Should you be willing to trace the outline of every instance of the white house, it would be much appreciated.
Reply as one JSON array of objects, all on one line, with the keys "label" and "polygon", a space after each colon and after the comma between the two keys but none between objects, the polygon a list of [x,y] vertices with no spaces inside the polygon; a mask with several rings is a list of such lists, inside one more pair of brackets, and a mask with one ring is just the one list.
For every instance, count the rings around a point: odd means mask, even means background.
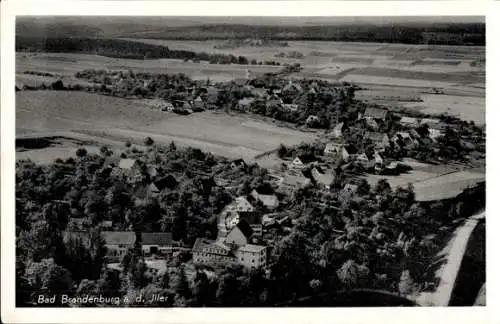
[{"label": "white house", "polygon": [[198,238],[195,243],[192,249],[193,263],[198,264],[219,264],[223,263],[228,264],[235,262],[234,258],[231,254],[231,248],[223,243],[223,238],[214,241],[203,238]]},{"label": "white house", "polygon": [[256,189],[253,189],[252,193],[251,191],[251,196],[262,203],[265,207],[271,210],[276,209],[279,205],[279,201],[276,195],[274,194],[271,195],[259,194]]},{"label": "white house", "polygon": [[338,155],[343,150],[341,149],[345,147],[345,144],[341,143],[328,143],[325,147],[324,151],[324,155]]},{"label": "white house", "polygon": [[294,169],[302,169],[306,166],[299,157],[297,157],[289,164],[289,168]]},{"label": "white house", "polygon": [[267,257],[266,254],[266,247],[264,246],[250,244],[246,244],[238,249],[235,254],[236,260],[237,262],[247,268],[252,269],[260,268],[265,266]]}]

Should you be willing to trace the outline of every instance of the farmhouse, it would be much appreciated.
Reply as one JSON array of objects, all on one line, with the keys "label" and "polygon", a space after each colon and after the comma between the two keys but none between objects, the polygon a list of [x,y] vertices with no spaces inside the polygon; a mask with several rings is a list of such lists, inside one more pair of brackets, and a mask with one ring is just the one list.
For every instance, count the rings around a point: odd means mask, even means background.
[{"label": "farmhouse", "polygon": [[306,177],[305,177],[300,171],[298,175],[286,174],[280,182],[279,184],[278,191],[284,193],[289,194],[293,192],[297,189],[305,187],[311,183],[310,179]]},{"label": "farmhouse", "polygon": [[386,148],[390,146],[390,142],[388,137],[387,134],[383,133],[373,132],[366,132],[364,138],[369,140],[373,143],[379,148]]},{"label": "farmhouse", "polygon": [[199,109],[203,109],[205,108],[205,104],[201,97],[199,95],[193,102],[193,107]]},{"label": "farmhouse", "polygon": [[356,155],[356,161],[365,167],[368,167],[370,162],[369,158],[368,157],[365,153],[361,153]]},{"label": "farmhouse", "polygon": [[342,152],[342,148],[344,148],[345,144],[341,143],[328,143],[325,147],[324,151],[324,155],[337,155],[341,153]]},{"label": "farmhouse", "polygon": [[367,119],[369,118],[377,120],[385,120],[388,113],[388,110],[386,109],[375,107],[367,107],[362,117]]},{"label": "farmhouse", "polygon": [[222,220],[223,221],[219,222],[224,224],[224,228],[221,228],[222,232],[220,231],[223,236],[226,234],[224,231],[231,228],[237,224],[240,220],[240,213],[253,213],[255,210],[251,203],[243,196],[238,197],[232,202],[225,207],[224,208],[221,213]]},{"label": "farmhouse", "polygon": [[103,231],[101,234],[105,242],[105,248],[106,246],[108,256],[116,256],[120,257],[124,255],[128,250],[133,247],[136,240],[136,236],[134,232]]},{"label": "farmhouse", "polygon": [[287,92],[290,93],[294,94],[296,93],[300,93],[303,91],[302,87],[298,84],[292,82],[294,81],[290,80],[289,79],[289,83],[283,87],[282,92],[287,93]]},{"label": "farmhouse", "polygon": [[147,254],[152,254],[165,253],[171,248],[172,244],[172,237],[171,233],[161,232],[153,232],[149,233],[141,233],[141,239],[142,251]]},{"label": "farmhouse", "polygon": [[123,170],[132,170],[140,168],[139,162],[137,160],[128,158],[124,158],[126,159],[121,159],[118,165],[119,168]]},{"label": "farmhouse", "polygon": [[417,119],[412,117],[403,116],[400,121],[400,124],[407,127],[418,127],[419,123]]},{"label": "farmhouse", "polygon": [[302,160],[300,157],[296,157],[289,165],[289,168],[292,169],[298,169],[298,170],[302,169],[307,166],[306,165]]},{"label": "farmhouse", "polygon": [[252,193],[251,191],[251,196],[258,201],[260,201],[267,209],[272,210],[278,207],[279,203],[279,201],[276,195],[274,194],[268,195],[266,194],[262,194],[258,193],[256,189],[253,189]]},{"label": "farmhouse", "polygon": [[250,98],[245,98],[238,101],[238,109],[241,110],[249,110],[250,106],[255,100],[256,99]]},{"label": "farmhouse", "polygon": [[333,172],[324,172],[318,168],[317,169],[316,167],[312,169],[311,174],[316,183],[323,185],[326,189],[329,189],[331,184],[335,178],[335,176]]},{"label": "farmhouse", "polygon": [[439,119],[423,118],[420,121],[420,125],[422,125],[426,124],[429,128],[438,129],[442,129],[442,125]]},{"label": "farmhouse", "polygon": [[267,97],[268,96],[268,92],[267,89],[263,88],[254,88],[250,91],[253,97],[254,96],[256,98],[262,99]]}]

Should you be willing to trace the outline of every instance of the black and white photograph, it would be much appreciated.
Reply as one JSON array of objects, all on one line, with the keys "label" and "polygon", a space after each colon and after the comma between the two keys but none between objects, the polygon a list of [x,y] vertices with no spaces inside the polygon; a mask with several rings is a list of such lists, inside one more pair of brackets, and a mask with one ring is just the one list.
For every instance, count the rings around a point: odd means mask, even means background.
[{"label": "black and white photograph", "polygon": [[251,17],[237,16],[15,16],[15,205],[15,276],[15,308],[61,308],[343,307],[486,306],[486,173],[486,16],[414,16]]}]

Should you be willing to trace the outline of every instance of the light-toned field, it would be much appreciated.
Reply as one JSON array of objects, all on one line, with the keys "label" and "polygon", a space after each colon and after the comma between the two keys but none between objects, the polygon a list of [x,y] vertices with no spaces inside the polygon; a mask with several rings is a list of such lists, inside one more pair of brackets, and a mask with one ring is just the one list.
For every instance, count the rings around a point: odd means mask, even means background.
[{"label": "light-toned field", "polygon": [[312,140],[316,134],[302,132],[265,123],[245,116],[230,116],[224,113],[205,112],[184,116],[153,110],[135,100],[129,100],[81,92],[49,91],[25,91],[16,93],[16,133],[67,131],[86,134],[121,141],[129,140],[140,141],[149,136],[159,143],[167,144],[173,140],[180,145],[189,145],[224,156],[251,159],[257,154],[274,149],[281,143],[289,145]]},{"label": "light-toned field", "polygon": [[244,78],[246,70],[250,68],[254,74],[261,74],[278,71],[281,67],[272,66],[238,65],[234,64],[230,65],[217,65],[204,62],[199,63],[185,62],[183,60],[171,59],[137,60],[112,58],[95,55],[68,53],[49,53],[33,54],[17,53],[16,58],[16,70],[18,75],[25,71],[32,71],[47,72],[68,77],[74,76],[76,72],[86,69],[94,69],[117,70],[123,71],[132,70],[136,72],[155,73],[183,73],[195,79],[205,79],[209,78],[213,80],[226,81],[238,78]]},{"label": "light-toned field", "polygon": [[414,185],[415,192],[417,201],[430,201],[450,198],[456,196],[469,186],[472,186],[477,183],[485,180],[485,167],[479,167],[466,169],[462,166],[458,165],[432,165],[416,161],[412,159],[404,159],[403,163],[414,168],[407,173],[396,176],[386,176],[370,174],[366,176],[367,181],[374,187],[380,179],[386,179],[393,189],[399,186],[404,187],[411,183]]},{"label": "light-toned field", "polygon": [[[248,46],[220,49],[213,46],[224,43],[223,41],[193,41],[134,39],[132,40],[153,44],[165,45],[172,49],[200,52],[240,55],[261,61],[273,60],[283,63],[299,62],[304,70],[289,76],[293,78],[311,78],[352,82],[370,90],[379,92],[378,96],[400,96],[403,100],[394,99],[378,103],[401,107],[407,103],[404,98],[408,92],[425,95],[433,88],[441,88],[450,98],[440,98],[427,96],[422,104],[406,106],[429,112],[447,113],[480,123],[485,123],[485,68],[483,63],[473,67],[472,62],[485,61],[485,47],[475,46],[441,46],[313,41],[290,41],[288,47],[256,47]],[[277,66],[242,65],[213,65],[205,62],[197,63],[171,59],[145,60],[118,59],[84,54],[48,53],[32,54],[18,53],[16,64],[17,78],[18,82],[39,82],[36,79],[18,76],[25,70],[34,70],[59,74],[66,78],[68,83],[72,82],[71,76],[83,69],[133,70],[139,72],[164,73],[183,73],[195,79],[207,79],[223,81],[244,77],[247,68],[255,75],[279,71],[281,67]],[[303,59],[276,58],[276,53],[296,51],[304,55]],[[371,99],[359,92],[360,98]]]},{"label": "light-toned field", "polygon": [[408,103],[404,104],[405,107],[410,108],[415,108],[420,109],[421,112],[433,114],[438,114],[445,113],[455,115],[465,120],[472,120],[480,124],[485,124],[485,99],[478,97],[462,96],[460,97],[445,95],[424,94],[420,96],[425,102]]}]

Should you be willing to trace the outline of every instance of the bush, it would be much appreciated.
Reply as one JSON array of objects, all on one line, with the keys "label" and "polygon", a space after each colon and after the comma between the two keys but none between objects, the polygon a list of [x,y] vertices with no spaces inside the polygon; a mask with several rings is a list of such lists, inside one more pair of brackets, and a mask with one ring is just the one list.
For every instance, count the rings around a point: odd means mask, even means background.
[{"label": "bush", "polygon": [[130,145],[132,145],[130,141],[126,141],[125,144],[125,146],[128,148],[132,146]]}]

